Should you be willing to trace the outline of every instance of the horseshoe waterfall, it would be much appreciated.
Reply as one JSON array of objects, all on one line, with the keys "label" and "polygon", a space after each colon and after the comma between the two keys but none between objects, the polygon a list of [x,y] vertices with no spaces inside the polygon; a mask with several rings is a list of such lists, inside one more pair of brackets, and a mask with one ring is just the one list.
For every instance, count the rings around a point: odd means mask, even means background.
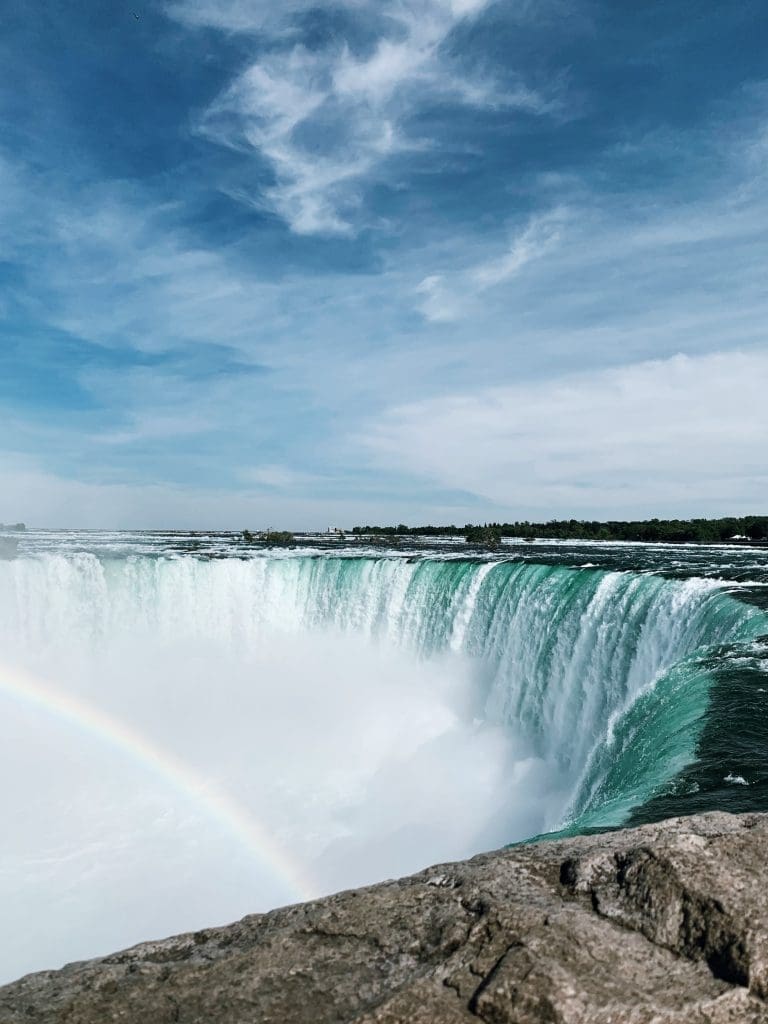
[{"label": "horseshoe waterfall", "polygon": [[226,539],[201,551],[138,535],[125,540],[39,538],[0,566],[0,740],[17,782],[5,805],[3,898],[11,920],[48,906],[50,927],[2,956],[7,979],[62,958],[88,955],[154,934],[194,927],[556,831],[580,832],[717,806],[760,807],[764,796],[762,719],[768,622],[761,597],[763,566],[725,566],[714,551],[708,565],[649,563],[627,549],[619,560],[605,550],[516,550],[492,558],[430,552],[315,551],[244,553]]}]

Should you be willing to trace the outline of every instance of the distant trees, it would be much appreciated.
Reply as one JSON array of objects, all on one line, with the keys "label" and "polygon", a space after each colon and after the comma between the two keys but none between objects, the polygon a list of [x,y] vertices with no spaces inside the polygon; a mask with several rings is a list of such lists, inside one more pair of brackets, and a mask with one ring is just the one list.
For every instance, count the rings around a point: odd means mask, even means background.
[{"label": "distant trees", "polygon": [[474,526],[468,525],[465,534],[465,541],[470,544],[481,546],[487,549],[493,549],[497,548],[501,540],[501,528],[497,526]]},{"label": "distant trees", "polygon": [[396,526],[383,526],[369,525],[353,527],[351,533],[362,535],[375,535],[388,537],[401,536],[461,536],[465,531],[465,527],[458,527],[454,525],[446,526],[427,525],[414,527],[409,527],[403,523]]},{"label": "distant trees", "polygon": [[396,527],[368,526],[355,526],[352,532],[356,534],[374,534],[381,537],[409,536],[464,536],[468,543],[492,546],[505,537],[528,539],[618,540],[663,543],[721,543],[745,537],[754,542],[768,542],[768,515],[711,519],[672,520],[656,519],[637,521],[592,521],[572,519],[541,522],[518,521],[510,523],[467,524],[463,527],[451,526],[424,526],[410,527],[400,524]]},{"label": "distant trees", "polygon": [[[481,524],[408,526],[402,523],[396,526],[356,525],[351,532],[356,540],[374,546],[396,546],[401,538],[417,536],[464,538],[467,544],[492,549],[497,548],[503,538],[592,540],[599,541],[616,540],[655,543],[725,543],[742,539],[755,543],[768,543],[768,516],[725,517],[717,519],[656,519],[637,521],[553,520],[545,522],[516,521],[511,523],[494,522]],[[241,534],[244,544],[268,546],[291,546],[297,542],[293,532],[268,529],[254,533],[246,529]],[[339,528],[335,534],[343,539],[345,535]]]},{"label": "distant trees", "polygon": [[294,544],[295,540],[294,533],[287,531],[276,531],[268,530],[261,535],[261,538],[267,546],[288,546]]},{"label": "distant trees", "polygon": [[358,535],[355,536],[355,541],[366,546],[385,548],[397,547],[400,543],[400,536],[392,534],[387,535],[377,534],[373,534],[368,536]]},{"label": "distant trees", "polygon": [[752,540],[764,540],[768,539],[768,520],[764,517],[750,519],[745,526],[745,534]]},{"label": "distant trees", "polygon": [[295,538],[294,534],[288,531],[274,531],[270,529],[254,534],[250,530],[244,529],[241,535],[244,542],[249,545],[260,543],[265,546],[289,546],[295,544]]}]

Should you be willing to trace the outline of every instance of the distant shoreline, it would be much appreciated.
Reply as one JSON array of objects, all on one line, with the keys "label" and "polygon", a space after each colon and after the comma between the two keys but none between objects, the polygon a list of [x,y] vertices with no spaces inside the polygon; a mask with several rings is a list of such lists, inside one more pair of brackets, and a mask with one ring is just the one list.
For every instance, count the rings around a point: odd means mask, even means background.
[{"label": "distant shoreline", "polygon": [[[271,547],[337,549],[344,546],[400,549],[405,552],[432,540],[436,546],[495,549],[503,544],[568,543],[714,546],[768,548],[768,537],[730,536],[690,536],[688,531],[660,531],[660,536],[642,536],[626,531],[606,536],[604,532],[569,532],[557,530],[557,523],[541,524],[519,524],[525,528],[517,529],[509,524],[485,524],[481,526],[434,526],[404,527],[357,526],[349,530],[298,530],[294,533],[278,532],[280,542],[270,543],[270,533],[251,534],[247,539],[244,535],[250,531],[214,528],[162,528],[141,529],[28,527],[23,530],[15,526],[0,525],[0,534],[12,533],[17,536],[0,538],[0,544],[13,545],[15,551],[23,539],[17,535],[24,532],[28,543],[41,534],[89,535],[112,534],[159,536],[199,539],[217,537],[241,544],[244,549],[267,549]],[[768,517],[752,517],[767,522]],[[694,522],[719,523],[714,520]]]},{"label": "distant shoreline", "polygon": [[507,537],[528,541],[538,540],[611,541],[650,543],[768,545],[768,516],[753,516],[725,517],[714,519],[657,519],[634,521],[553,520],[546,522],[517,521],[513,523],[488,522],[481,524],[407,527],[404,523],[397,526],[355,526],[350,532],[355,536],[365,535],[386,538],[411,536],[462,537],[469,543],[496,544]]}]

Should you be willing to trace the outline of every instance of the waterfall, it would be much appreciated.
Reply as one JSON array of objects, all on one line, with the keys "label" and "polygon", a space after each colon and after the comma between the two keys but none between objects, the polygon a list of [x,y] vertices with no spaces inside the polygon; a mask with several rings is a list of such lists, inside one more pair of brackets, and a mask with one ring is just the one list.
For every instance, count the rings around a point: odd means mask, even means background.
[{"label": "waterfall", "polygon": [[673,580],[649,573],[456,558],[350,557],[291,554],[222,558],[48,551],[0,562],[0,739],[18,783],[4,794],[4,820],[16,822],[0,841],[5,873],[0,883],[9,921],[45,911],[50,927],[29,949],[4,949],[10,975],[56,962],[58,955],[85,956],[151,935],[202,926],[302,896],[375,880],[555,829],[620,824],[631,811],[670,787],[695,757],[722,648],[745,645],[768,630],[763,612],[728,595],[717,582],[698,578]]}]

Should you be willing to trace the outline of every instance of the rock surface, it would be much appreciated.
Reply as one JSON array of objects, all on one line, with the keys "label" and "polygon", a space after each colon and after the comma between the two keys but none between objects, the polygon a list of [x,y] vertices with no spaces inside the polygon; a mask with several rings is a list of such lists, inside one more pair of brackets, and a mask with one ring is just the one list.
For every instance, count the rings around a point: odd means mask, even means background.
[{"label": "rock surface", "polygon": [[149,943],[103,958],[29,976],[0,990],[0,1024],[269,1024],[459,1024],[478,1020],[494,1024],[673,1024],[756,1024],[768,1021],[768,815],[712,813],[624,831],[513,848],[430,869],[414,876],[247,918],[239,923]]}]

